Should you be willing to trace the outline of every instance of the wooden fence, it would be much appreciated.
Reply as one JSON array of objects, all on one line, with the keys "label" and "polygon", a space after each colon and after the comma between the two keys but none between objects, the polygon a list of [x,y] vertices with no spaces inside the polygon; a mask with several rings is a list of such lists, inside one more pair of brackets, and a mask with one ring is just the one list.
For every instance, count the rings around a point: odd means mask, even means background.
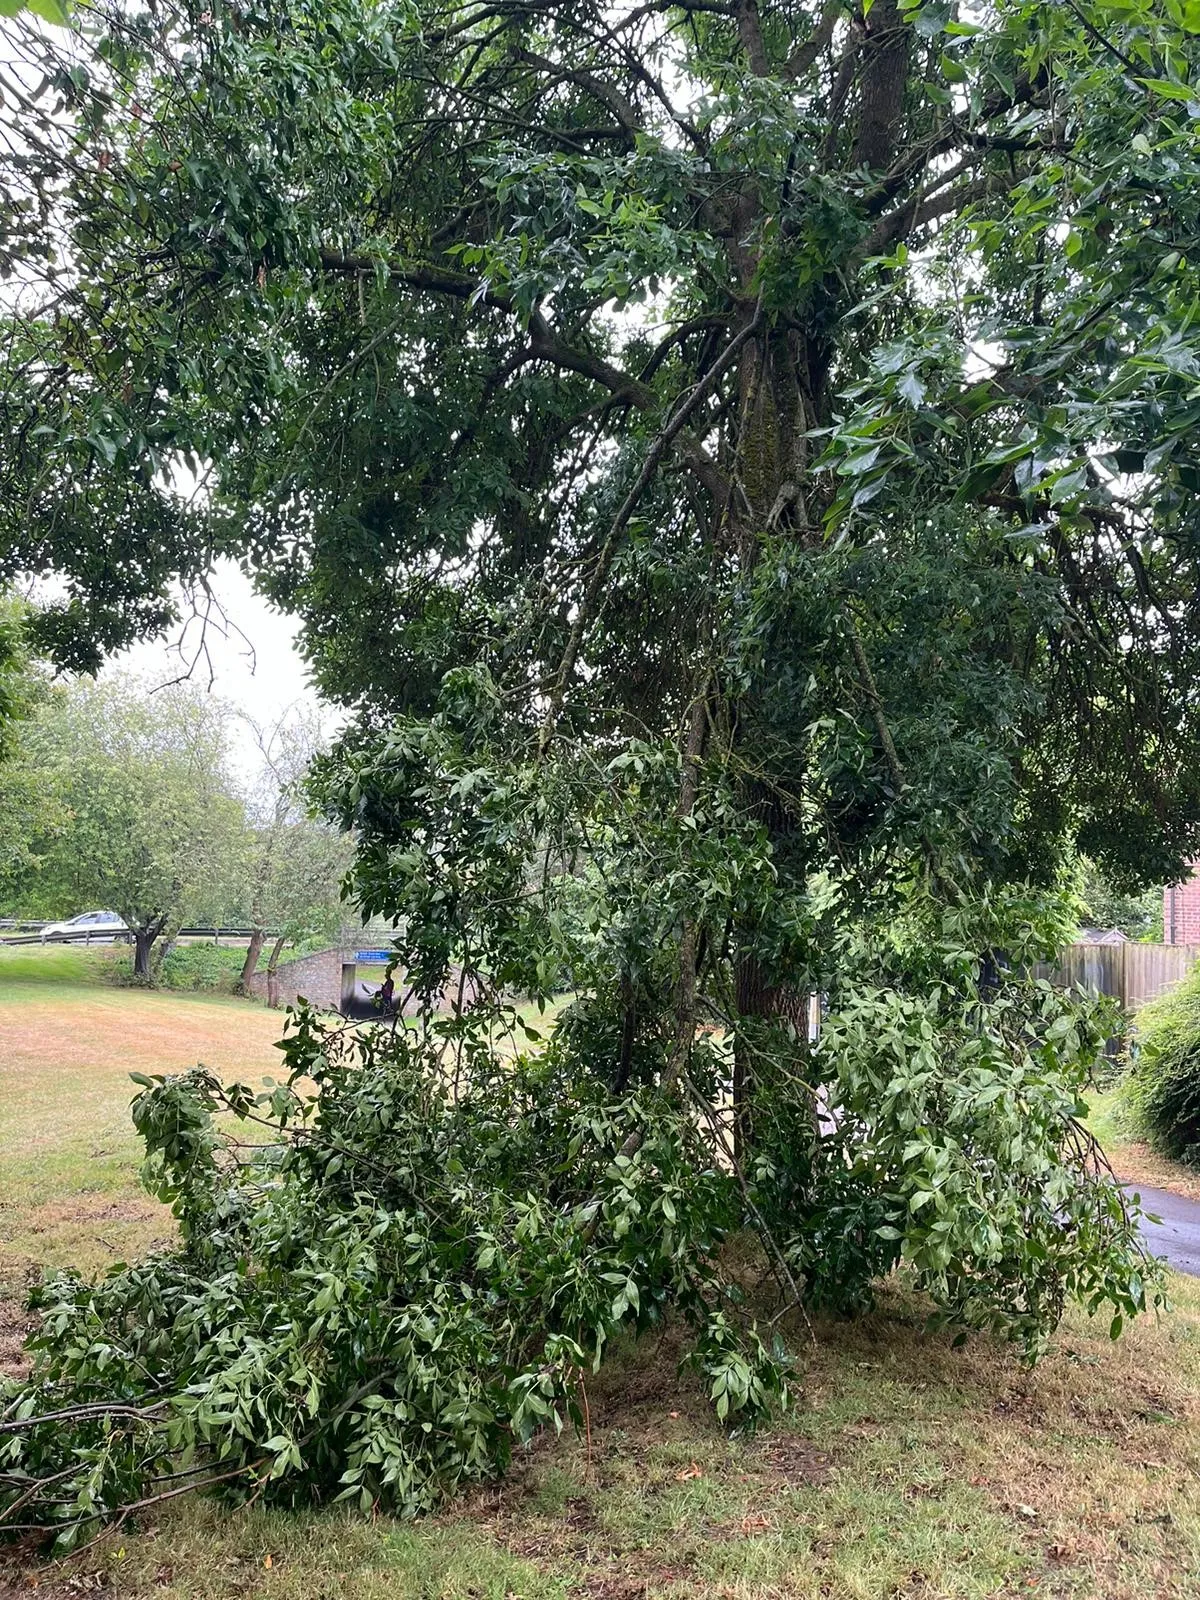
[{"label": "wooden fence", "polygon": [[1128,942],[1123,944],[1078,944],[1063,949],[1056,964],[1038,964],[1034,970],[1036,976],[1069,986],[1078,986],[1117,998],[1127,1012],[1131,1012],[1170,989],[1187,976],[1200,958],[1200,945],[1171,945]]}]

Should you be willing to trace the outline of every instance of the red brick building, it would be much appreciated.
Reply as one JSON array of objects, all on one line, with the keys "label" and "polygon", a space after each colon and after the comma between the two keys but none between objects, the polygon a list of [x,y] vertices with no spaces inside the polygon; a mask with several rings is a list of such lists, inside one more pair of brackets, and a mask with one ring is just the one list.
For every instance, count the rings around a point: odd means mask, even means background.
[{"label": "red brick building", "polygon": [[1200,944],[1200,863],[1195,863],[1191,877],[1182,883],[1164,888],[1163,911],[1163,941],[1170,945]]}]

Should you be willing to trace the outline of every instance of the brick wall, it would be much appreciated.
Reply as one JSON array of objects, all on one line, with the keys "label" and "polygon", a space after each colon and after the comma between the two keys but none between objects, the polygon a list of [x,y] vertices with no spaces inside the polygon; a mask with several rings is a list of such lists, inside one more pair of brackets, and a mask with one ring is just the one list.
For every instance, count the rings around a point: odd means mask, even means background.
[{"label": "brick wall", "polygon": [[[342,962],[353,959],[353,951],[332,948],[279,963],[277,971],[280,1007],[288,1007],[302,997],[320,1009],[337,1011],[341,1006]],[[458,969],[452,969],[444,993],[444,1007],[449,1010],[459,1003],[460,985]],[[267,996],[267,975],[265,967],[260,967],[250,982],[251,993],[265,1000]],[[464,1006],[472,1005],[477,997],[476,985],[470,978],[461,986]],[[406,988],[402,971],[395,972],[395,991],[398,1002],[405,997]],[[418,1008],[415,999],[409,999],[404,1007],[405,1014],[414,1014]]]},{"label": "brick wall", "polygon": [[[335,948],[280,962],[277,972],[281,1008],[293,1004],[302,996],[320,1009],[338,1010],[340,998],[342,951]],[[267,975],[265,966],[258,969],[250,983],[251,992],[265,1000],[267,995]]]},{"label": "brick wall", "polygon": [[1191,878],[1180,884],[1167,887],[1164,891],[1164,906],[1163,935],[1165,943],[1173,945],[1200,944],[1200,864],[1195,864]]}]

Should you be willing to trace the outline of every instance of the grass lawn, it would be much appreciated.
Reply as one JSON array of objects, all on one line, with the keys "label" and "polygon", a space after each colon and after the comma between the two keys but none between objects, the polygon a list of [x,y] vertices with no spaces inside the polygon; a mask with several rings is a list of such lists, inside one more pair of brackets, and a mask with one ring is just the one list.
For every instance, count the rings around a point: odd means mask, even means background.
[{"label": "grass lawn", "polygon": [[[1070,1315],[1049,1357],[1032,1373],[983,1340],[953,1352],[899,1288],[889,1286],[875,1315],[853,1324],[818,1321],[814,1338],[792,1329],[801,1375],[796,1413],[754,1440],[727,1439],[691,1379],[679,1377],[674,1336],[625,1352],[592,1386],[590,1439],[545,1439],[520,1458],[508,1480],[416,1525],[328,1512],[229,1511],[212,1502],[185,1503],[56,1567],[16,1563],[0,1576],[0,1600],[36,1593],[57,1599],[106,1587],[113,1595],[178,1600],[634,1600],[664,1596],[705,1600],[923,1600],[1029,1596],[1127,1600],[1200,1595],[1200,1283],[1174,1279],[1175,1310],[1110,1344],[1106,1320]],[[280,1017],[241,1001],[88,987],[87,972],[0,955],[0,1273],[12,1288],[33,1262],[71,1262],[95,1270],[168,1234],[168,1218],[136,1189],[136,1149],[125,1123],[129,1070],[175,1070],[198,1061],[252,1080],[272,1071]],[[80,952],[51,952],[51,962],[82,961]]]},{"label": "grass lawn", "polygon": [[182,1071],[201,1062],[220,1073],[256,1081],[277,1066],[281,1015],[244,1001],[102,986],[104,953],[65,949],[0,949],[0,1276],[11,1281],[30,1265],[73,1265],[94,1271],[143,1250],[168,1230],[169,1212],[142,1192],[136,1176],[141,1151],[128,1117],[128,1105],[135,1091],[128,1074]]}]

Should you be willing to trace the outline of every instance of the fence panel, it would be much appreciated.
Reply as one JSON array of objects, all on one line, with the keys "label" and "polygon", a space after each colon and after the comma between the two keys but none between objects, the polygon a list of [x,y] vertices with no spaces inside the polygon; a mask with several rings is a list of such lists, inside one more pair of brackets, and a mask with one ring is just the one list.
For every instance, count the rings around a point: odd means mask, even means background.
[{"label": "fence panel", "polygon": [[1131,943],[1120,945],[1079,944],[1064,948],[1055,964],[1040,963],[1034,968],[1035,975],[1068,986],[1080,985],[1092,992],[1113,996],[1130,1013],[1169,990],[1189,974],[1200,958],[1200,946]]},{"label": "fence panel", "polygon": [[1200,946],[1131,943],[1122,947],[1125,958],[1123,1004],[1131,1011],[1171,989],[1189,974],[1200,957]]}]

